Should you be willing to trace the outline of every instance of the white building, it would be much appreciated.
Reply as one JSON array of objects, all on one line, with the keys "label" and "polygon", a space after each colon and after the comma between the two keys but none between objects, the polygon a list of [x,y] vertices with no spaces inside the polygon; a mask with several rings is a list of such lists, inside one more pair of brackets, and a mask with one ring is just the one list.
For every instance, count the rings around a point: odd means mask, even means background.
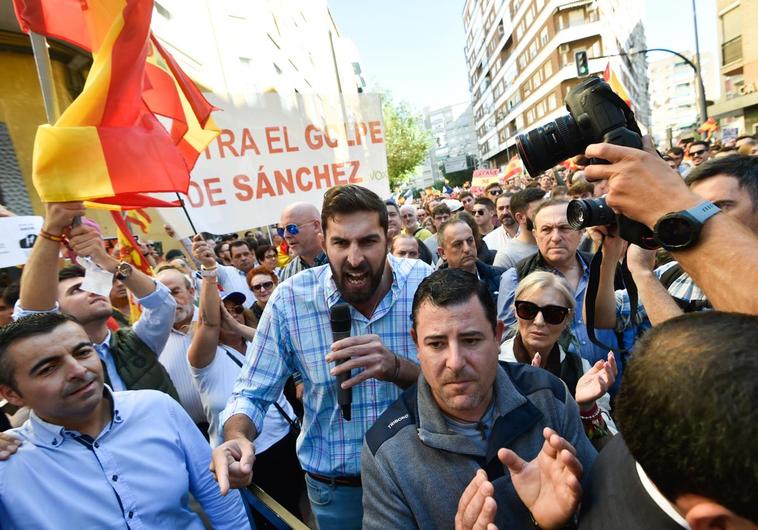
[{"label": "white building", "polygon": [[494,167],[504,167],[514,153],[515,135],[546,123],[566,113],[563,103],[568,91],[579,82],[575,64],[575,54],[582,50],[588,53],[590,74],[602,73],[608,64],[629,95],[636,115],[642,127],[646,128],[649,121],[646,64],[644,55],[617,56],[633,49],[645,49],[645,39],[642,21],[642,2],[610,0],[466,0],[463,12],[466,41],[465,51],[481,158]]},{"label": "white building", "polygon": [[258,93],[275,91],[283,95],[299,93],[338,93],[338,73],[343,93],[355,93],[365,85],[360,74],[357,51],[351,40],[341,37],[324,0],[253,1],[243,0],[156,0],[152,24],[153,31],[191,77],[204,88],[236,100],[253,97]]},{"label": "white building", "polygon": [[417,185],[431,185],[442,180],[445,174],[470,169],[478,158],[478,148],[472,108],[470,102],[463,102],[436,109],[425,108],[423,112],[424,126],[430,131],[432,138],[432,146],[428,157],[424,162],[422,179]]},{"label": "white building", "polygon": [[[651,112],[651,131],[657,145],[669,147],[669,142],[676,143],[679,138],[691,136],[699,126],[698,99],[697,83],[694,71],[685,61],[676,56],[667,56],[649,64],[648,74],[650,86]],[[715,67],[713,55],[709,53],[701,53],[701,69],[707,99],[716,99],[718,87],[715,82]],[[694,53],[687,51],[682,54],[695,63]]]}]

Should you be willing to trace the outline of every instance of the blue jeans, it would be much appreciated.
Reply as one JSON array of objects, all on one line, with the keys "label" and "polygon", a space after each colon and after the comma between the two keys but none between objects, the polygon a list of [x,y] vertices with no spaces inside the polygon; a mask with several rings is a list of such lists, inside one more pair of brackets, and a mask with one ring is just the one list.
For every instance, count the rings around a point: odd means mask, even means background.
[{"label": "blue jeans", "polygon": [[317,481],[306,473],[305,480],[309,499],[312,511],[316,519],[319,530],[360,530],[362,526],[362,487],[339,485],[332,485]]}]

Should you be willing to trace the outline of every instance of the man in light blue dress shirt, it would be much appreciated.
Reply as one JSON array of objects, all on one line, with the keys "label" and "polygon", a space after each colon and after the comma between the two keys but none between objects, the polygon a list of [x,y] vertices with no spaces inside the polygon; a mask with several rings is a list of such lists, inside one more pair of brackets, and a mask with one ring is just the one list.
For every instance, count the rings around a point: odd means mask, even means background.
[{"label": "man in light blue dress shirt", "polygon": [[[307,269],[282,282],[268,301],[258,326],[252,347],[220,422],[224,425],[225,443],[214,450],[214,469],[223,492],[250,483],[254,458],[253,441],[262,429],[265,410],[281,393],[286,378],[296,369],[302,374],[304,386],[304,422],[297,446],[298,457],[306,474],[306,482],[313,512],[321,530],[360,528],[362,516],[360,466],[360,453],[365,432],[405,388],[415,382],[419,372],[415,347],[409,333],[412,300],[417,287],[432,269],[420,260],[399,259],[387,255],[387,207],[375,193],[358,186],[337,186],[326,192],[322,212],[322,225],[329,264]],[[347,303],[351,314],[351,337],[333,343],[329,311],[338,303]],[[343,383],[343,388],[352,388],[352,416],[349,420],[341,412],[337,397],[337,375],[351,370],[351,377]]]},{"label": "man in light blue dress shirt", "polygon": [[163,393],[151,390],[114,392],[104,385],[102,364],[85,330],[69,317],[55,312],[24,317],[0,330],[0,395],[15,405],[29,407],[32,411],[29,419],[20,428],[10,431],[24,442],[9,460],[0,463],[0,528],[56,529],[60,528],[101,529],[181,528],[202,530],[204,526],[198,515],[189,509],[189,493],[195,497],[215,529],[250,528],[238,491],[223,498],[208,468],[210,461],[210,448],[191,420],[176,401]]}]

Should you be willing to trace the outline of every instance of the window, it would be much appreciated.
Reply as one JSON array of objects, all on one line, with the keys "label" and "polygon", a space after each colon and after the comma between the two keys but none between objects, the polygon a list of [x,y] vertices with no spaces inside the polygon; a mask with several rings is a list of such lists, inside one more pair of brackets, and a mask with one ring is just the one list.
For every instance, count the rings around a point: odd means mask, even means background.
[{"label": "window", "polygon": [[552,61],[549,60],[549,61],[545,63],[543,70],[543,74],[545,79],[549,79],[552,76],[553,72]]},{"label": "window", "polygon": [[532,123],[534,120],[534,111],[533,109],[529,109],[526,113],[526,122],[528,123]]},{"label": "window", "polygon": [[568,23],[569,27],[580,25],[584,24],[585,20],[584,10],[582,7],[577,9],[573,9],[568,12]]},{"label": "window", "polygon": [[552,111],[553,110],[557,108],[557,99],[555,93],[551,93],[547,98],[547,102],[548,110]]},{"label": "window", "polygon": [[537,54],[537,43],[538,42],[534,41],[530,44],[528,51],[529,55],[529,59],[533,59]]},{"label": "window", "polygon": [[546,105],[544,101],[541,101],[537,104],[536,109],[536,117],[539,118],[543,117],[546,113]]},{"label": "window", "polygon": [[524,54],[523,54],[519,56],[518,63],[522,70],[526,67],[527,61],[526,55]]},{"label": "window", "polygon": [[720,19],[722,30],[723,39],[722,48],[722,64],[726,65],[742,59],[741,24],[740,16],[741,12],[739,6],[724,14]]},{"label": "window", "polygon": [[549,39],[549,35],[548,28],[544,27],[541,32],[540,35],[540,40],[541,46],[545,46],[548,43]]}]

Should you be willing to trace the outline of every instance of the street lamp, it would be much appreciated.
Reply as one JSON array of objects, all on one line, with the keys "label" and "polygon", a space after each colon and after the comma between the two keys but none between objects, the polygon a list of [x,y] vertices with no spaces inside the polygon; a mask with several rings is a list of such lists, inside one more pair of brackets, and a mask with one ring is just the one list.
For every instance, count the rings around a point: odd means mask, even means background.
[{"label": "street lamp", "polygon": [[640,54],[646,54],[650,52],[666,52],[675,55],[681,59],[689,66],[693,69],[697,83],[697,106],[701,124],[706,122],[708,118],[704,86],[699,68],[689,59],[681,53],[669,49],[661,48],[655,48],[640,50],[635,50],[632,48],[630,52],[623,52],[595,57],[593,59],[598,59],[617,56],[630,56]]}]

